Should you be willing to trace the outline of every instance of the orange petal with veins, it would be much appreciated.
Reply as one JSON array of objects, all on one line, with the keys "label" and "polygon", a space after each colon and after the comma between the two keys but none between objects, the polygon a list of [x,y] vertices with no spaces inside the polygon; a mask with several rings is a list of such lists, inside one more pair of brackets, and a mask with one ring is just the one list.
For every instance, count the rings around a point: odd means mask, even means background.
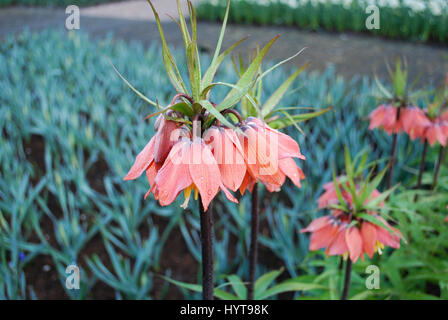
[{"label": "orange petal with veins", "polygon": [[219,168],[211,151],[205,144],[202,139],[196,138],[191,145],[189,171],[194,184],[195,184],[201,196],[204,211],[206,211],[211,201],[215,197],[219,190],[221,179]]},{"label": "orange petal with veins", "polygon": [[370,258],[372,258],[375,252],[375,246],[377,239],[376,227],[372,224],[368,222],[364,221],[362,224],[361,229],[361,233],[363,240],[363,248],[369,257]]},{"label": "orange petal with veins", "polygon": [[190,154],[189,151],[189,141],[181,141],[175,145],[171,150],[161,169],[159,171],[155,179],[155,185],[157,185],[158,198],[161,205],[164,206],[171,204],[176,198],[180,192],[192,184],[192,179],[190,175],[188,164]]},{"label": "orange petal with veins", "polygon": [[154,159],[154,153],[155,137],[153,137],[147,144],[144,148],[137,156],[135,161],[133,165],[127,174],[124,178],[124,180],[133,180],[139,177],[148,167]]},{"label": "orange petal with veins", "polygon": [[347,229],[345,236],[346,242],[349,249],[350,254],[350,258],[354,263],[359,258],[362,252],[363,244],[362,238],[358,228],[355,226]]}]

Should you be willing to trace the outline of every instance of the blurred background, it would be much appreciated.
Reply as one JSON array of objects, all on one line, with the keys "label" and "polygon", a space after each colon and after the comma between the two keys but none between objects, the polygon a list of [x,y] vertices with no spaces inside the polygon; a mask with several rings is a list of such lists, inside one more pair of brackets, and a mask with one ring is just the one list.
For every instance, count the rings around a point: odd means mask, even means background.
[{"label": "blurred background", "polygon": [[[114,72],[107,59],[139,90],[164,106],[174,94],[163,66],[158,30],[149,4],[144,0],[115,1],[101,0],[0,0],[0,299],[172,299],[199,298],[198,294],[169,283],[164,277],[191,283],[200,283],[200,247],[198,214],[194,207],[185,211],[179,207],[182,199],[169,207],[160,207],[152,197],[142,200],[148,187],[144,177],[135,182],[121,181],[137,154],[153,134],[153,123],[142,119],[154,110],[131,91]],[[448,4],[442,0],[344,0],[263,0],[232,0],[229,23],[223,45],[224,49],[246,35],[251,35],[235,52],[244,54],[279,34],[280,38],[268,54],[264,69],[306,47],[304,52],[263,80],[267,97],[296,69],[311,60],[311,66],[295,81],[293,92],[282,99],[282,106],[333,107],[333,111],[301,125],[305,135],[293,128],[288,131],[300,144],[308,160],[301,164],[307,178],[300,190],[287,183],[280,193],[270,194],[263,189],[259,276],[271,270],[283,270],[280,279],[295,278],[315,283],[324,283],[326,289],[284,294],[275,298],[333,298],[341,280],[337,259],[323,259],[323,253],[308,253],[308,236],[298,232],[319,214],[316,201],[324,183],[331,180],[331,162],[342,171],[344,145],[353,155],[366,150],[371,161],[390,154],[391,137],[380,131],[368,131],[367,115],[380,103],[375,76],[388,85],[388,64],[399,58],[407,60],[410,82],[418,80],[415,88],[431,89],[442,84],[448,71]],[[374,263],[381,265],[383,285],[380,291],[365,291],[363,276],[369,261],[356,263],[352,293],[359,298],[392,299],[448,298],[448,242],[443,221],[448,189],[448,172],[445,164],[441,170],[438,188],[419,205],[407,205],[406,212],[395,215],[410,243]],[[237,206],[218,199],[214,204],[216,272],[218,283],[224,282],[227,275],[234,274],[246,278],[250,201],[246,195]],[[201,61],[205,65],[210,62],[219,34],[226,1],[196,0]],[[398,160],[394,179],[405,187],[415,184],[421,145],[401,135],[398,140]],[[187,73],[179,28],[168,16],[178,17],[175,0],[153,0],[182,74]],[[80,269],[80,288],[74,290],[66,287],[66,267],[74,264]],[[380,9],[380,28],[366,30],[367,6],[374,4]],[[68,5],[80,7],[80,29],[67,30]],[[237,79],[230,58],[216,75],[220,81],[231,82]],[[430,180],[438,149],[433,147],[429,152],[424,182]],[[226,89],[212,92],[217,102],[224,97]],[[407,201],[397,196],[392,201]],[[428,102],[421,98],[422,108]],[[419,210],[428,210],[424,217]]]}]

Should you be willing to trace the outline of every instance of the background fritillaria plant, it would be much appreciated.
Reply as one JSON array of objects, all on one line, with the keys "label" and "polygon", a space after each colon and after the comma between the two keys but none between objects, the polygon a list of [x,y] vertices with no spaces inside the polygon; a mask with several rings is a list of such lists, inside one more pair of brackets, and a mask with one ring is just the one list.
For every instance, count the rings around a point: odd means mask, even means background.
[{"label": "background fritillaria plant", "polygon": [[[421,121],[420,110],[413,107],[415,100],[423,93],[419,91],[413,92],[411,91],[416,82],[411,85],[408,84],[408,70],[406,62],[402,63],[398,58],[395,63],[395,69],[393,72],[388,64],[388,68],[392,84],[392,93],[388,90],[375,78],[376,82],[381,93],[380,99],[384,100],[388,103],[380,105],[369,114],[370,122],[369,129],[380,128],[386,131],[388,135],[392,134],[392,145],[389,163],[389,174],[387,180],[387,188],[391,187],[393,180],[393,176],[395,165],[398,134],[403,131],[409,132],[414,129],[419,121]],[[409,122],[403,121],[404,116],[411,120]]]},{"label": "background fritillaria plant", "polygon": [[[400,231],[390,225],[380,214],[385,201],[395,188],[390,189],[382,193],[376,189],[380,183],[386,171],[387,167],[374,177],[375,163],[366,164],[367,153],[358,155],[353,161],[346,148],[345,153],[346,175],[338,177],[333,173],[333,181],[324,185],[324,192],[318,200],[319,209],[329,209],[331,214],[313,220],[309,226],[301,230],[301,232],[312,232],[309,248],[311,251],[326,248],[325,252],[328,256],[335,255],[341,255],[346,262],[343,290],[341,294],[341,300],[347,299],[349,291],[352,266],[359,258],[364,259],[364,253],[371,259],[377,251],[380,255],[385,246],[389,246],[393,248],[399,248],[402,237]],[[365,179],[363,175],[365,170],[373,166]]]},{"label": "background fritillaria plant", "polygon": [[[377,84],[380,90],[388,102],[388,104],[379,106],[369,114],[370,122],[369,129],[381,128],[389,134],[393,133],[393,138],[391,155],[389,163],[390,169],[388,178],[387,187],[391,187],[395,162],[397,139],[397,133],[404,132],[413,140],[419,138],[423,145],[416,186],[417,190],[421,188],[423,174],[425,167],[428,145],[433,146],[437,141],[441,146],[435,168],[432,189],[436,186],[440,164],[444,161],[444,149],[447,143],[448,137],[448,111],[447,106],[448,96],[448,75],[444,85],[434,92],[432,102],[425,102],[429,106],[425,109],[418,107],[417,98],[425,96],[428,101],[429,91],[420,91],[410,92],[416,82],[411,87],[407,83],[407,76],[408,72],[406,63],[403,68],[401,61],[397,59],[394,73],[389,69],[391,77],[393,90],[393,94],[388,91],[376,78]],[[417,193],[414,198],[414,202],[418,200]]]}]

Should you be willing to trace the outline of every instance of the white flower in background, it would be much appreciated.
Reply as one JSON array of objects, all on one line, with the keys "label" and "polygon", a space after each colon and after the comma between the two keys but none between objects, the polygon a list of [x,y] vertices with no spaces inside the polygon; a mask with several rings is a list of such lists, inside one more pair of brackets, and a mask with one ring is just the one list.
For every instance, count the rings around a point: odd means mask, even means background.
[{"label": "white flower in background", "polygon": [[[403,5],[410,8],[415,11],[418,12],[428,9],[435,15],[440,15],[443,13],[448,14],[448,0],[404,0]],[[379,7],[386,7],[395,8],[400,6],[400,0],[331,0],[332,3],[341,4],[346,8],[350,6],[354,1],[365,5],[366,7],[370,5],[375,5]],[[328,2],[328,0],[280,0],[280,2],[294,8],[310,3],[315,5]],[[277,0],[233,0],[234,2],[243,1],[256,4],[268,6],[269,5],[278,2]],[[202,0],[202,2],[210,3],[215,5],[224,1],[220,0]]]}]

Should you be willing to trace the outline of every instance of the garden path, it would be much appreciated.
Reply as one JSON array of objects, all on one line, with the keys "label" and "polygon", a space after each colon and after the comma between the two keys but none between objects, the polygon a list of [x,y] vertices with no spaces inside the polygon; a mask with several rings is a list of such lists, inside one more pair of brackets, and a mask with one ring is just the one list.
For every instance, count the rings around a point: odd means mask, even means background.
[{"label": "garden path", "polygon": [[[341,75],[348,78],[358,75],[371,75],[376,74],[381,77],[387,76],[386,60],[390,62],[396,57],[404,57],[409,64],[411,78],[421,75],[420,84],[440,82],[448,71],[448,48],[444,47],[399,41],[394,41],[358,34],[335,34],[323,32],[312,32],[300,30],[295,28],[274,26],[268,27],[241,25],[229,25],[224,42],[225,48],[246,35],[250,35],[249,39],[237,49],[243,53],[259,44],[263,44],[276,35],[281,35],[276,44],[269,52],[268,59],[283,59],[295,53],[303,47],[308,47],[301,55],[289,63],[299,67],[308,61],[312,61],[311,70],[324,70],[329,64],[333,64]],[[160,39],[151,9],[145,0],[133,0],[81,8],[81,30],[86,31],[94,37],[101,37],[112,32],[117,39],[142,41],[146,46]],[[33,31],[37,31],[49,28],[65,30],[66,10],[51,8],[37,8],[12,7],[0,9],[0,39],[10,33],[17,33],[26,28]],[[155,0],[154,2],[164,22],[164,27],[168,42],[175,46],[182,46],[183,42],[177,26],[165,13],[176,16],[175,1]],[[220,29],[220,24],[208,22],[199,22],[198,44],[203,51],[213,52]]]}]

